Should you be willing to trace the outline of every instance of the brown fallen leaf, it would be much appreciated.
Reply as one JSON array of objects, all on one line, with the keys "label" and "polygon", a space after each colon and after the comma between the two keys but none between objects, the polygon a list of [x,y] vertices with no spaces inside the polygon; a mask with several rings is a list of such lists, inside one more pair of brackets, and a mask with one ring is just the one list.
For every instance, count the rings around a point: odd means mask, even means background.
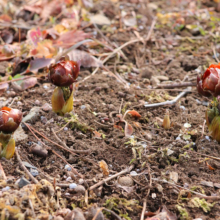
[{"label": "brown fallen leaf", "polygon": [[95,136],[93,137],[97,138],[101,138],[102,135],[100,135],[102,134],[96,131],[93,131],[93,132]]},{"label": "brown fallen leaf", "polygon": [[129,114],[138,119],[138,118],[142,117],[141,116],[138,112],[134,110],[131,110],[127,112]]},{"label": "brown fallen leaf", "polygon": [[103,160],[99,162],[100,168],[102,169],[103,173],[103,175],[108,176],[109,175],[109,171],[107,163]]},{"label": "brown fallen leaf", "polygon": [[69,60],[72,60],[78,62],[81,66],[86,67],[100,67],[102,66],[102,62],[93,56],[88,53],[84,51],[78,50],[73,50],[67,54],[69,58]]},{"label": "brown fallen leaf", "polygon": [[210,166],[206,160],[206,165],[208,166],[209,170],[215,170],[211,165]]},{"label": "brown fallen leaf", "polygon": [[73,30],[62,34],[58,39],[54,41],[54,45],[63,47],[64,48],[71,46],[78,42],[86,39],[87,38],[91,37],[91,35],[80,30]]}]

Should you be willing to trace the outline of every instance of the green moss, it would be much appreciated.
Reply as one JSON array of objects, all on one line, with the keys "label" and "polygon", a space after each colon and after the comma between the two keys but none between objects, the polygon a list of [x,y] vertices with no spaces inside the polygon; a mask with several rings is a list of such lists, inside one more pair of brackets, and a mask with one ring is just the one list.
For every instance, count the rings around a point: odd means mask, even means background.
[{"label": "green moss", "polygon": [[180,206],[181,205],[176,205],[176,207],[180,214],[180,219],[183,220],[187,220],[191,219],[189,216],[189,215],[186,209]]},{"label": "green moss", "polygon": [[202,208],[205,213],[209,212],[210,210],[211,212],[211,208],[215,205],[215,203],[211,203],[213,204],[207,202],[204,198],[202,199],[201,199],[197,197],[196,197],[192,199],[191,199],[188,204],[190,207],[195,208],[193,207]]}]

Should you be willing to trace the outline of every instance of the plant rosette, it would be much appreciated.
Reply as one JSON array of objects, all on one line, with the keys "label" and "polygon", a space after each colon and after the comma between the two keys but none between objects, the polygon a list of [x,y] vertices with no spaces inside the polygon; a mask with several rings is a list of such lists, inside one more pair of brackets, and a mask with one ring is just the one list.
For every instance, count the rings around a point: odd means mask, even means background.
[{"label": "plant rosette", "polygon": [[53,111],[60,115],[63,115],[68,112],[72,111],[73,107],[73,83],[76,82],[76,77],[77,79],[79,72],[79,68],[80,70],[78,63],[73,61],[67,60],[62,60],[57,63],[50,66],[49,71],[49,78],[52,84],[54,84],[56,87],[52,95],[52,107]]},{"label": "plant rosette", "polygon": [[0,158],[3,157],[7,158],[5,159],[9,159],[14,155],[15,149],[15,141],[13,137],[13,134],[20,124],[22,119],[22,114],[20,110],[16,109],[12,109],[7,107],[3,107],[0,111]]}]

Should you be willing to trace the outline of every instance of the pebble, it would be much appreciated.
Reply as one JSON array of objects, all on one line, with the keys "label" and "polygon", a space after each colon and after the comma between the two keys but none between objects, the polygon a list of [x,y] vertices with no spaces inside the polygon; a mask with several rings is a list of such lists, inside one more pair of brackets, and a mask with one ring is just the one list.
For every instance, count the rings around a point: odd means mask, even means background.
[{"label": "pebble", "polygon": [[52,108],[50,104],[46,103],[44,104],[43,104],[42,108],[41,106],[42,110],[43,110],[47,112],[51,110],[52,110]]},{"label": "pebble", "polygon": [[1,189],[3,190],[0,191],[5,192],[10,190],[10,187],[8,186],[5,187]]},{"label": "pebble", "polygon": [[76,183],[73,183],[69,184],[69,186],[70,189],[74,189],[78,186],[77,185]]},{"label": "pebble", "polygon": [[69,181],[73,179],[71,177],[67,177],[66,180],[67,181]]},{"label": "pebble", "polygon": [[68,127],[64,127],[64,129],[62,130],[67,131],[68,129]]},{"label": "pebble", "polygon": [[33,177],[34,175],[34,177],[39,175],[39,173],[37,169],[34,169],[32,168],[31,167],[30,172],[32,175]]},{"label": "pebble", "polygon": [[79,107],[82,109],[80,110],[83,110],[87,108],[85,107],[87,106],[83,105]]},{"label": "pebble", "polygon": [[184,112],[185,108],[186,110],[185,106],[180,106],[180,110],[181,108]]},{"label": "pebble", "polygon": [[210,137],[209,136],[205,136],[205,139],[209,141],[210,141]]},{"label": "pebble", "polygon": [[40,157],[46,158],[48,154],[48,151],[41,146],[37,144],[35,144],[31,149],[31,153]]},{"label": "pebble", "polygon": [[84,181],[82,178],[78,180],[79,185],[81,185],[85,182]]},{"label": "pebble", "polygon": [[65,170],[70,171],[71,171],[71,168],[67,163],[64,168]]},{"label": "pebble", "polygon": [[85,192],[85,187],[81,185],[77,185],[74,189],[74,193],[75,192],[78,194],[84,194]]},{"label": "pebble", "polygon": [[38,168],[25,161],[22,162],[24,166],[28,168],[36,169]]},{"label": "pebble", "polygon": [[42,108],[38,107],[33,107],[30,111],[28,115],[27,115],[23,118],[22,122],[29,122],[29,121],[33,123],[36,121],[39,115],[40,109]]},{"label": "pebble", "polygon": [[121,177],[118,179],[118,183],[122,186],[126,186],[130,187],[134,185],[134,183],[132,179],[133,178],[131,178],[127,176],[123,176],[125,177]]},{"label": "pebble", "polygon": [[23,177],[16,181],[16,185],[17,183],[20,189],[21,188],[29,184],[32,184],[25,178]]},{"label": "pebble", "polygon": [[48,123],[47,122],[47,118],[43,116],[41,116],[41,122],[44,124]]},{"label": "pebble", "polygon": [[38,100],[36,100],[35,103],[36,105],[40,105],[40,101]]},{"label": "pebble", "polygon": [[130,174],[132,176],[137,176],[138,175],[136,171],[131,171]]}]

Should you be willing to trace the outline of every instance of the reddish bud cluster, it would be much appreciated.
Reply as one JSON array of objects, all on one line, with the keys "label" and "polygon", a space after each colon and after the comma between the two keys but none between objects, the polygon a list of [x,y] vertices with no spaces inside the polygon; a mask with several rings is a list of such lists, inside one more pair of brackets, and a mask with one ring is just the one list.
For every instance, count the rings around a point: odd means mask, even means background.
[{"label": "reddish bud cluster", "polygon": [[64,60],[50,66],[49,71],[49,77],[52,83],[57,86],[62,87],[70,86],[75,81],[78,76],[79,72],[79,66],[77,62],[67,60],[67,61]]},{"label": "reddish bud cluster", "polygon": [[0,111],[0,131],[6,133],[13,133],[18,127],[21,122],[22,118],[22,114],[20,110],[16,109],[12,109],[8,107],[2,107]]},{"label": "reddish bud cluster", "polygon": [[212,95],[215,97],[219,96],[220,94],[220,65],[218,64],[213,64],[209,66],[209,67],[200,78],[198,75],[197,80],[197,89],[200,95],[207,96],[207,97]]}]

